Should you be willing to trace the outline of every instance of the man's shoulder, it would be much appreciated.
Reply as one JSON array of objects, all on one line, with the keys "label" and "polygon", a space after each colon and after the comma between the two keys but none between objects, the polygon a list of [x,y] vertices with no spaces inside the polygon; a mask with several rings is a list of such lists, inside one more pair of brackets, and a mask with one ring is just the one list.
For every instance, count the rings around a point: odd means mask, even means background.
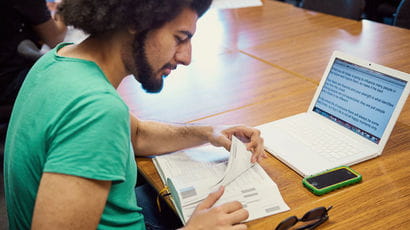
[{"label": "man's shoulder", "polygon": [[40,103],[53,105],[59,107],[64,107],[83,104],[103,109],[103,107],[120,109],[123,112],[127,107],[114,87],[110,83],[100,68],[93,62],[77,59],[66,58],[55,55],[54,50],[51,50],[40,59],[33,67],[30,71],[26,79],[20,92],[21,96],[27,98],[29,94],[31,98],[35,98]]},{"label": "man's shoulder", "polygon": [[30,75],[36,75],[36,79],[43,78],[42,80],[51,82],[60,83],[68,87],[72,84],[78,84],[79,88],[82,85],[90,89],[98,89],[99,85],[106,87],[110,85],[104,73],[95,62],[89,61],[81,59],[64,57],[57,55],[55,49],[48,51],[43,57],[41,57],[33,67],[29,74]]}]

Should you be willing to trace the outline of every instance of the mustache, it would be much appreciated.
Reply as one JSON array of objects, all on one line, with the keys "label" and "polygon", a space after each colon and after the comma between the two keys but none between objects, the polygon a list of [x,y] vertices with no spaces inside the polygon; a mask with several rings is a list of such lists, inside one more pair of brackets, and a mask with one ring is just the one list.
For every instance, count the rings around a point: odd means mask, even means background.
[{"label": "mustache", "polygon": [[174,65],[170,63],[165,64],[162,68],[163,69],[168,69],[175,70],[177,67],[177,65]]}]

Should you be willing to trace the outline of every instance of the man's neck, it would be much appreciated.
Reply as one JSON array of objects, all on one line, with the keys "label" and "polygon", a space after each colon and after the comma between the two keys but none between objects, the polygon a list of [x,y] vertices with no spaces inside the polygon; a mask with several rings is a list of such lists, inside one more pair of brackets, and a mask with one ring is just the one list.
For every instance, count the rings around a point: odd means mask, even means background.
[{"label": "man's neck", "polygon": [[78,45],[67,46],[62,48],[58,52],[59,55],[69,57],[82,59],[95,62],[99,66],[106,76],[107,78],[114,87],[117,88],[122,80],[124,78],[129,74],[125,69],[121,56],[121,45],[124,42],[120,40],[121,35],[116,36],[111,36],[103,39],[103,36],[95,37],[89,37]]}]

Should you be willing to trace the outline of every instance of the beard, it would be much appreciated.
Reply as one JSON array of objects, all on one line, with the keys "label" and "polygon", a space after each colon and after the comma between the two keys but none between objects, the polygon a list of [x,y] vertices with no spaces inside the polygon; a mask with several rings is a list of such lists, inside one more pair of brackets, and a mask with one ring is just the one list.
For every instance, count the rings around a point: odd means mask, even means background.
[{"label": "beard", "polygon": [[[141,83],[142,87],[146,92],[151,93],[157,93],[161,91],[163,87],[163,77],[157,78],[152,67],[149,63],[147,57],[145,49],[145,43],[147,35],[149,31],[143,31],[136,35],[132,44],[132,53],[133,57],[132,58],[134,61],[134,65],[128,67],[127,69],[131,70],[130,72],[134,75],[135,79]],[[167,64],[163,67],[166,67],[170,64]]]}]

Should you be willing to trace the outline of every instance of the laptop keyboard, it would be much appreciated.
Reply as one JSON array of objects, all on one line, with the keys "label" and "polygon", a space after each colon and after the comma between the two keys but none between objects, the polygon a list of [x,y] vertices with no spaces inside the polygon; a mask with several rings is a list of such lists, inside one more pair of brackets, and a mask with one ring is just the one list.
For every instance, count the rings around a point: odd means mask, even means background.
[{"label": "laptop keyboard", "polygon": [[324,126],[323,124],[318,124],[315,122],[298,122],[297,119],[287,119],[286,122],[280,122],[278,125],[288,132],[288,133],[307,146],[313,151],[331,161],[337,161],[343,158],[349,157],[353,155],[363,152],[358,148],[351,144],[357,142],[352,139],[347,137],[345,138],[340,138],[341,135],[334,130]]}]

